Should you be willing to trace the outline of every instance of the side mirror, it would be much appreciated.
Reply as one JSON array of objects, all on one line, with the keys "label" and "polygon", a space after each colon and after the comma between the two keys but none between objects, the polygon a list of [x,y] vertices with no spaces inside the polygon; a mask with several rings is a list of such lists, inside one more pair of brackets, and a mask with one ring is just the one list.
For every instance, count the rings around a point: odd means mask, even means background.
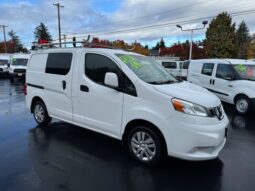
[{"label": "side mirror", "polygon": [[104,84],[110,87],[114,88],[118,88],[119,84],[118,83],[118,78],[116,74],[111,72],[109,72],[105,74]]},{"label": "side mirror", "polygon": [[227,75],[223,78],[226,80],[234,80],[234,76],[232,75]]},{"label": "side mirror", "polygon": [[10,67],[10,63],[8,63],[7,65],[8,69]]}]

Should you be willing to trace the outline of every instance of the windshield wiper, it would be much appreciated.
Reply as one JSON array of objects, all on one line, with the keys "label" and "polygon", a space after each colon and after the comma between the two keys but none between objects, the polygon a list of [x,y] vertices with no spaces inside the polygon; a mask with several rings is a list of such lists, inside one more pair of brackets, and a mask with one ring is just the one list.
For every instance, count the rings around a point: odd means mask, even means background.
[{"label": "windshield wiper", "polygon": [[168,80],[166,81],[156,81],[148,82],[148,83],[157,85],[168,84],[176,83],[177,81],[172,80]]},{"label": "windshield wiper", "polygon": [[255,81],[255,79],[246,78],[245,80],[254,81]]}]

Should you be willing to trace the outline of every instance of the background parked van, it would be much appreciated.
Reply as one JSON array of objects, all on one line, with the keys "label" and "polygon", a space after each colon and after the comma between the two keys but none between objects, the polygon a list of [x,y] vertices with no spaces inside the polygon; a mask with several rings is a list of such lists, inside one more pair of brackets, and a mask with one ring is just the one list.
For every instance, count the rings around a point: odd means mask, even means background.
[{"label": "background parked van", "polygon": [[173,75],[177,78],[179,79],[183,79],[186,80],[187,78],[187,73],[189,65],[189,61],[175,61],[164,59],[166,60],[157,60],[157,62],[158,62],[165,68],[167,72]]},{"label": "background parked van", "polygon": [[204,59],[202,60],[192,60],[189,67],[188,76],[188,81],[201,86],[209,90],[217,95],[221,100],[235,105],[236,110],[241,114],[245,114],[255,108],[255,62],[253,61],[237,59]]},{"label": "background parked van", "polygon": [[0,75],[3,76],[8,76],[9,72],[9,67],[11,59],[11,55],[7,54],[0,54]]},{"label": "background parked van", "polygon": [[10,66],[9,71],[10,80],[11,82],[15,79],[13,78],[19,78],[23,77],[24,78],[26,74],[26,72],[28,61],[30,57],[30,55],[28,54],[14,54],[12,57]]}]

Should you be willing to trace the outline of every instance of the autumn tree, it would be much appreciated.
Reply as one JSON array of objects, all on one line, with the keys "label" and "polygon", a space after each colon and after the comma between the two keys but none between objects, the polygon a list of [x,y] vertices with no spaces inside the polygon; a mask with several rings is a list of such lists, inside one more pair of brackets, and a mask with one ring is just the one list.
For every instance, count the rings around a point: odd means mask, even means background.
[{"label": "autumn tree", "polygon": [[250,39],[249,30],[245,22],[243,21],[242,21],[237,30],[237,38],[238,54],[238,58],[245,59],[247,59],[247,51],[250,43]]},{"label": "autumn tree", "polygon": [[208,57],[213,58],[235,58],[237,55],[237,41],[235,29],[235,23],[232,23],[232,20],[230,16],[227,12],[222,12],[224,13],[220,13],[217,17],[212,20],[206,32],[205,46],[205,50]]},{"label": "autumn tree", "polygon": [[8,36],[9,34],[10,39],[7,43],[7,49],[9,53],[19,52],[23,52],[27,50],[23,47],[23,46],[18,35],[16,35],[16,32],[15,32],[12,30],[8,32]]},{"label": "autumn tree", "polygon": [[46,41],[50,42],[52,41],[52,37],[49,31],[48,32],[48,27],[43,23],[41,21],[40,25],[35,28],[34,35],[35,41],[39,42],[41,40],[48,40]]},{"label": "autumn tree", "polygon": [[250,39],[247,49],[247,59],[250,59],[255,58],[255,34],[253,34]]}]

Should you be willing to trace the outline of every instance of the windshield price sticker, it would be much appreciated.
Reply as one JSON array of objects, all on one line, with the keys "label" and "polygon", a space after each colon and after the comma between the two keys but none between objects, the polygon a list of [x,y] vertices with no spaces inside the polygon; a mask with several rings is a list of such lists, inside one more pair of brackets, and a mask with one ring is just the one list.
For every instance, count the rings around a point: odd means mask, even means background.
[{"label": "windshield price sticker", "polygon": [[240,64],[235,67],[235,68],[242,73],[246,73],[247,69],[244,65]]},{"label": "windshield price sticker", "polygon": [[137,62],[135,58],[131,56],[127,55],[124,55],[119,58],[125,63],[125,64],[130,65],[135,69],[137,69],[137,70],[141,68],[143,66],[138,62]]}]

